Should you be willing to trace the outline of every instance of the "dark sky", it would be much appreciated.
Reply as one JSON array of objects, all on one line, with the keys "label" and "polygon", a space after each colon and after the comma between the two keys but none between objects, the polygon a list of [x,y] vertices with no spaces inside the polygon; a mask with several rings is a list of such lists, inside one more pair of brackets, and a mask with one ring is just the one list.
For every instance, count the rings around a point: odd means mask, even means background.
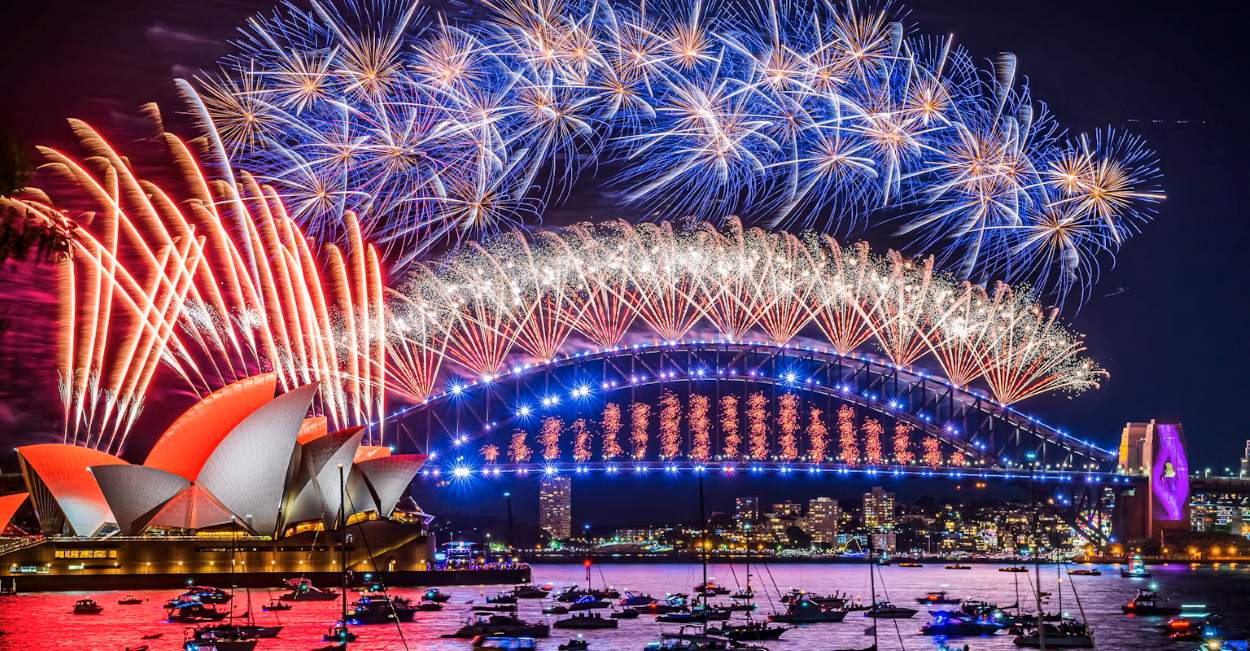
[{"label": "dark sky", "polygon": [[[1049,399],[1023,405],[1049,422],[1111,446],[1126,420],[1177,419],[1184,423],[1195,467],[1234,465],[1250,432],[1246,415],[1249,312],[1244,288],[1250,281],[1246,258],[1250,237],[1244,198],[1250,183],[1247,160],[1248,78],[1243,44],[1247,10],[1229,8],[1235,3],[1197,2],[1052,0],[1024,3],[973,0],[915,0],[907,20],[928,34],[949,32],[981,59],[1005,50],[1015,52],[1037,98],[1046,101],[1061,123],[1077,132],[1107,125],[1126,127],[1146,137],[1160,154],[1168,197],[1155,221],[1123,249],[1114,268],[1106,268],[1090,303],[1070,318],[1088,337],[1090,352],[1113,374],[1103,389],[1071,399]],[[210,66],[227,48],[236,26],[249,15],[274,5],[260,0],[203,0],[195,2],[43,0],[8,6],[0,33],[0,123],[29,144],[71,145],[65,116],[85,118],[122,143],[147,132],[137,110],[143,102],[158,101],[168,115],[180,108],[170,80]],[[0,390],[0,438],[16,441],[54,430],[20,416],[34,397],[12,385]],[[19,319],[3,337],[39,338]],[[27,358],[18,367],[51,376],[51,367]],[[1,306],[10,317],[38,312],[15,304]],[[15,362],[10,353],[5,382],[13,382]],[[3,293],[22,290],[12,279]],[[11,457],[0,461],[11,472]]]}]

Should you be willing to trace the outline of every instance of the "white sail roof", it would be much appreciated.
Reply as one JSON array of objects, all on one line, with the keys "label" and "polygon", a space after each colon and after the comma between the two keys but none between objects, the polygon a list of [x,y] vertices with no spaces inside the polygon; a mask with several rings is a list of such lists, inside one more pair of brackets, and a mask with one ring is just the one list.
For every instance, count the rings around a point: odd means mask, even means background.
[{"label": "white sail roof", "polygon": [[191,484],[179,475],[157,468],[125,464],[94,466],[90,469],[110,509],[122,535],[138,535],[158,509]]}]

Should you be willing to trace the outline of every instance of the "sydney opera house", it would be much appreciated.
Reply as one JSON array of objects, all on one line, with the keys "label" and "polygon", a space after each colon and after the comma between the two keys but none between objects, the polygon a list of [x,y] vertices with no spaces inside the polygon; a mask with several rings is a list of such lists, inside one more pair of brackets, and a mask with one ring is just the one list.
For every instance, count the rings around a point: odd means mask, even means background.
[{"label": "sydney opera house", "polygon": [[[427,570],[433,543],[426,529],[429,519],[405,493],[424,460],[424,455],[394,454],[386,447],[363,445],[361,428],[329,431],[324,417],[307,417],[317,386],[312,384],[275,396],[277,379],[266,373],[226,386],[186,410],[160,435],[141,465],[93,449],[63,444],[30,445],[17,449],[21,471],[40,534],[0,540],[0,578],[14,577],[24,583],[50,587],[108,585],[108,578],[127,577],[127,585],[182,585],[189,577],[243,570],[257,582],[275,582],[285,575],[340,574],[340,535],[345,539],[348,568],[402,573]],[[0,497],[0,532],[26,500],[20,493]]]}]

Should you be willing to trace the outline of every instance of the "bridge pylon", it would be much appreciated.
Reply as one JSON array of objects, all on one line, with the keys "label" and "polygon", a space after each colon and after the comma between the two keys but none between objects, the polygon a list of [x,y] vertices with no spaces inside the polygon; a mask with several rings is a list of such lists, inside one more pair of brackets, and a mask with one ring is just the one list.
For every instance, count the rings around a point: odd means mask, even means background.
[{"label": "bridge pylon", "polygon": [[1116,473],[1127,476],[1142,478],[1145,482],[1135,482],[1117,493],[1113,530],[1118,540],[1126,541],[1148,539],[1159,541],[1169,532],[1189,530],[1189,472],[1183,429],[1180,423],[1160,423],[1153,419],[1148,422],[1128,422],[1122,430]]}]

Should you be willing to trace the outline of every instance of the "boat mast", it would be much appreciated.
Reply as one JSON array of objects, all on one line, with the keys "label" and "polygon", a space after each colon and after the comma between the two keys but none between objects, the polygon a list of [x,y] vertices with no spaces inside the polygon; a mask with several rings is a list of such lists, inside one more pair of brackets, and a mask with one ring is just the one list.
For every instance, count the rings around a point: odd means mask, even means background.
[{"label": "boat mast", "polygon": [[1045,651],[1046,647],[1044,613],[1042,604],[1040,570],[1040,559],[1039,516],[1034,483],[1030,475],[1029,486],[1030,500],[1032,508],[1032,532],[1033,544],[1031,550],[1035,568],[1035,583],[1034,588],[1037,611],[1037,631],[1040,648]]},{"label": "boat mast", "polygon": [[699,489],[699,507],[701,530],[702,589],[700,591],[700,599],[703,609],[703,620],[702,624],[704,632],[706,632],[708,611],[707,596],[708,583],[707,562],[708,533],[705,509],[704,475],[699,471],[698,475]]},{"label": "boat mast", "polygon": [[870,531],[868,535],[868,561],[870,576],[870,612],[874,614],[872,627],[873,637],[873,650],[877,649],[878,645],[878,628],[879,612],[877,612],[875,594],[875,571],[874,546],[872,537],[873,533]]},{"label": "boat mast", "polygon": [[340,527],[339,545],[340,549],[341,579],[341,632],[343,649],[346,649],[348,644],[347,603],[347,593],[348,589],[346,544],[345,493],[344,465],[340,463],[338,467],[340,483],[340,499],[338,516]]}]

